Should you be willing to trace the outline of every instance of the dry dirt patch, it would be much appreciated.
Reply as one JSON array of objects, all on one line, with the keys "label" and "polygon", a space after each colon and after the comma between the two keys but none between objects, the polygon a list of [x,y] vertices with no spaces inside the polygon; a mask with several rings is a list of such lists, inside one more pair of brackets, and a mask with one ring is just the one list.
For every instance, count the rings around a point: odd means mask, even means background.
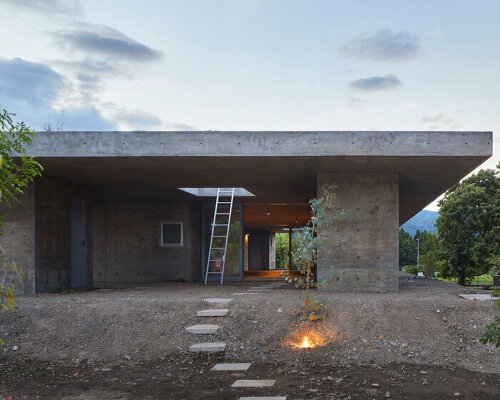
[{"label": "dry dirt patch", "polygon": [[[477,371],[479,382],[485,381],[477,389],[489,395],[498,390],[500,369],[498,349],[480,344],[478,340],[486,324],[496,312],[494,303],[465,300],[456,295],[467,291],[457,285],[438,281],[421,280],[412,282],[402,281],[400,293],[380,294],[340,294],[320,293],[316,295],[328,303],[329,312],[325,325],[335,333],[328,344],[308,350],[294,349],[287,345],[287,337],[296,330],[300,313],[298,291],[286,286],[256,295],[237,297],[229,306],[229,317],[202,319],[207,323],[217,323],[222,327],[212,340],[227,342],[227,351],[220,358],[225,361],[254,362],[253,371],[269,374],[276,372],[279,383],[304,381],[295,389],[314,395],[309,389],[323,390],[315,382],[337,371],[344,371],[343,384],[348,385],[354,371],[365,371],[366,378],[356,377],[356,381],[365,382],[362,387],[380,394],[379,388],[366,386],[381,369],[386,372],[379,379],[397,382],[402,365],[408,366],[408,377],[415,373],[419,387],[431,387],[468,371]],[[31,373],[35,380],[59,387],[57,375],[42,375],[42,368],[50,367],[71,378],[60,379],[67,388],[69,382],[79,382],[73,371],[84,373],[88,367],[88,382],[108,372],[101,370],[111,364],[117,381],[129,380],[128,388],[135,387],[134,378],[127,375],[129,369],[147,373],[147,368],[159,368],[157,375],[168,382],[180,379],[184,384],[174,387],[187,389],[196,383],[191,367],[203,371],[215,361],[187,353],[188,346],[207,338],[184,333],[184,327],[200,323],[195,311],[211,307],[202,301],[208,297],[233,297],[231,293],[243,291],[256,283],[227,284],[223,286],[179,283],[157,287],[83,292],[71,294],[46,294],[19,298],[19,309],[12,314],[3,313],[0,323],[0,334],[9,343],[0,356],[0,367],[10,368],[12,380],[28,365],[37,366]],[[423,384],[419,371],[433,368],[444,381],[429,379]],[[121,391],[115,386],[115,398],[134,391]],[[316,368],[314,381],[297,378],[308,376]],[[186,364],[183,371],[176,367]],[[64,395],[82,395],[77,392]]]}]

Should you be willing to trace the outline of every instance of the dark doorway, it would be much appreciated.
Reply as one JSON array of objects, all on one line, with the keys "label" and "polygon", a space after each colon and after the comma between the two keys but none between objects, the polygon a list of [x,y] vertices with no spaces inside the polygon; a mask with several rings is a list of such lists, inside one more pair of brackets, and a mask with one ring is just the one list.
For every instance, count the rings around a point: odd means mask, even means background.
[{"label": "dark doorway", "polygon": [[249,233],[248,256],[248,263],[249,261],[248,270],[269,270],[269,242],[270,232],[266,230],[250,230]]},{"label": "dark doorway", "polygon": [[85,244],[84,209],[84,200],[79,198],[72,198],[70,205],[71,231],[70,235],[71,247],[71,288],[83,288],[86,286],[85,255]]}]

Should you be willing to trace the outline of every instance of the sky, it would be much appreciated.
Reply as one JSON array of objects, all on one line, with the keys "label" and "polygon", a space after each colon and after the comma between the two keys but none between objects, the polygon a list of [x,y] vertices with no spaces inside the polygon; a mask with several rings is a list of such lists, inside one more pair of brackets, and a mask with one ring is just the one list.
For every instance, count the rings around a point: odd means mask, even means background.
[{"label": "sky", "polygon": [[[494,131],[494,156],[480,167],[493,169],[500,159],[500,22],[500,2],[496,0],[402,1],[260,0],[0,0],[2,23],[0,46],[0,105],[33,129],[94,130],[467,130]],[[438,209],[434,201],[426,209]]]}]

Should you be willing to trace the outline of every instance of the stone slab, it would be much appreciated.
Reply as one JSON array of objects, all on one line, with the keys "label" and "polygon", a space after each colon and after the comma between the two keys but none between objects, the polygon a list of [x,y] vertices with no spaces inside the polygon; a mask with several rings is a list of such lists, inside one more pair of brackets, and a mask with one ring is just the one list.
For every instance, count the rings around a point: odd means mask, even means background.
[{"label": "stone slab", "polygon": [[215,304],[225,304],[230,302],[235,299],[233,298],[209,298],[202,300],[205,302]]},{"label": "stone slab", "polygon": [[237,293],[233,293],[234,296],[240,296],[247,295],[256,294],[256,291],[255,293],[249,292],[239,292]]},{"label": "stone slab", "polygon": [[250,287],[249,290],[269,290],[272,288],[268,287]]},{"label": "stone slab", "polygon": [[238,379],[233,383],[231,387],[238,388],[251,388],[270,387],[274,386],[276,380],[265,380],[243,379]]},{"label": "stone slab", "polygon": [[239,400],[285,400],[288,398],[285,396],[259,396],[255,397],[240,397]]},{"label": "stone slab", "polygon": [[248,369],[251,365],[251,363],[218,363],[210,370],[213,371],[247,371]]},{"label": "stone slab", "polygon": [[197,312],[197,316],[200,317],[220,317],[227,316],[229,311],[228,309],[205,309],[207,310],[202,310]]},{"label": "stone slab", "polygon": [[207,342],[205,343],[199,343],[192,345],[189,347],[189,351],[194,352],[221,352],[225,351],[226,345],[226,343],[222,342]]},{"label": "stone slab", "polygon": [[487,301],[496,300],[500,299],[500,297],[493,297],[489,294],[460,294],[459,296],[465,299],[472,300]]},{"label": "stone slab", "polygon": [[220,327],[219,325],[207,324],[198,324],[200,325],[195,325],[187,327],[185,330],[190,333],[197,334],[216,334]]}]

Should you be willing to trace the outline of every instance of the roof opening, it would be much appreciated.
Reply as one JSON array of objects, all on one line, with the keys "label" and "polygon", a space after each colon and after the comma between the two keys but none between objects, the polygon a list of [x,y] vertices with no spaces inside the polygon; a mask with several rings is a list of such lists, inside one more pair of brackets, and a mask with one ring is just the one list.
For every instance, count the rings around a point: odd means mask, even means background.
[{"label": "roof opening", "polygon": [[[180,190],[198,197],[217,197],[217,188],[177,188]],[[235,188],[234,197],[255,197],[255,195],[249,191],[241,187]],[[223,189],[232,189],[230,188],[220,188]]]}]

